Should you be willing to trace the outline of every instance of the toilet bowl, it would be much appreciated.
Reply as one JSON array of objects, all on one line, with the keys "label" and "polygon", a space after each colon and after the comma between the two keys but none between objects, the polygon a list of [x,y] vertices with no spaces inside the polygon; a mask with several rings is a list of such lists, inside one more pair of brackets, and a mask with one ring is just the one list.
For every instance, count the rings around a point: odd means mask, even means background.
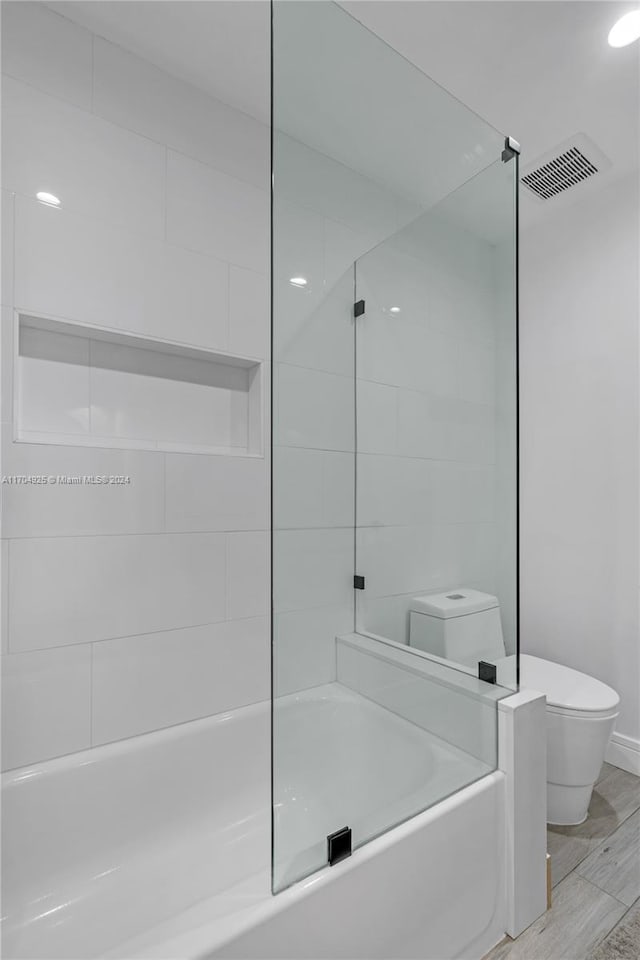
[{"label": "toilet bowl", "polygon": [[[520,686],[546,695],[547,751],[547,822],[559,825],[576,825],[586,820],[592,792],[604,760],[605,751],[619,712],[619,696],[613,689],[591,676],[549,660],[523,654],[520,658]],[[410,611],[409,645],[477,670],[478,660],[492,661],[497,667],[497,679],[515,677],[514,656],[506,656],[501,625],[498,598],[477,591],[457,588],[447,592],[414,598]]]}]

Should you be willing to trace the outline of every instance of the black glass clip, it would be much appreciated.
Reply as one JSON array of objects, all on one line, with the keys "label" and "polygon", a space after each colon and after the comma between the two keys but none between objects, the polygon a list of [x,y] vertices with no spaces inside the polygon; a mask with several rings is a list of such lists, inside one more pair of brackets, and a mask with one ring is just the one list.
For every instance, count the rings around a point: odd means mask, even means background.
[{"label": "black glass clip", "polygon": [[350,856],[352,852],[352,832],[350,827],[347,826],[327,836],[327,858],[329,865],[333,865]]},{"label": "black glass clip", "polygon": [[479,679],[492,684],[496,684],[497,680],[497,669],[495,664],[484,661],[479,661],[478,666],[478,675]]},{"label": "black glass clip", "polygon": [[354,575],[353,582],[354,589],[365,590],[365,577],[361,575]]},{"label": "black glass clip", "polygon": [[365,313],[365,302],[363,298],[354,303],[354,317],[357,318]]}]

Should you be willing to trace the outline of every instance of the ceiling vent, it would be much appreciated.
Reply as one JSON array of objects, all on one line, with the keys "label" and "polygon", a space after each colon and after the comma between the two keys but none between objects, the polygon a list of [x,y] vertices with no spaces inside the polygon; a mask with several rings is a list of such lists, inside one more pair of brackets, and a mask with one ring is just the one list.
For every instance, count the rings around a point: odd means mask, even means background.
[{"label": "ceiling vent", "polygon": [[547,201],[554,198],[568,190],[584,184],[611,167],[611,162],[585,134],[577,134],[539,159],[523,171],[521,182],[539,201]]}]

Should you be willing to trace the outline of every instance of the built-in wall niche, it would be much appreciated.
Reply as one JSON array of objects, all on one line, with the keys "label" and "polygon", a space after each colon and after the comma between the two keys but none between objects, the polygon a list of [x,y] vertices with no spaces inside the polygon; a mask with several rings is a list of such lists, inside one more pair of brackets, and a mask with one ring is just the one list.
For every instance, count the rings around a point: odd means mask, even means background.
[{"label": "built-in wall niche", "polygon": [[35,316],[17,315],[15,362],[14,439],[21,442],[93,446],[252,456],[263,456],[263,376],[262,363],[186,345],[136,336],[86,325]]}]

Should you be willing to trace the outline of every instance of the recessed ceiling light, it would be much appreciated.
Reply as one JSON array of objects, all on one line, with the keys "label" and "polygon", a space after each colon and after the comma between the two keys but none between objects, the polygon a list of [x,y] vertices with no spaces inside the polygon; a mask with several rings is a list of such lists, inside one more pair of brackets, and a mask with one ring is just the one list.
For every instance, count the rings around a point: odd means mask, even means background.
[{"label": "recessed ceiling light", "polygon": [[400,307],[396,306],[392,306],[391,308],[390,306],[390,312],[393,313],[399,313],[400,311]]},{"label": "recessed ceiling light", "polygon": [[305,287],[307,284],[307,279],[303,277],[293,277],[289,279],[289,283],[297,287]]},{"label": "recessed ceiling light", "polygon": [[41,202],[53,206],[60,206],[61,202],[58,197],[50,193],[45,191],[41,191],[36,194],[37,199]]},{"label": "recessed ceiling light", "polygon": [[616,48],[623,47],[632,43],[640,38],[640,10],[636,10],[628,13],[621,17],[614,25],[610,31],[608,37],[608,44]]}]

